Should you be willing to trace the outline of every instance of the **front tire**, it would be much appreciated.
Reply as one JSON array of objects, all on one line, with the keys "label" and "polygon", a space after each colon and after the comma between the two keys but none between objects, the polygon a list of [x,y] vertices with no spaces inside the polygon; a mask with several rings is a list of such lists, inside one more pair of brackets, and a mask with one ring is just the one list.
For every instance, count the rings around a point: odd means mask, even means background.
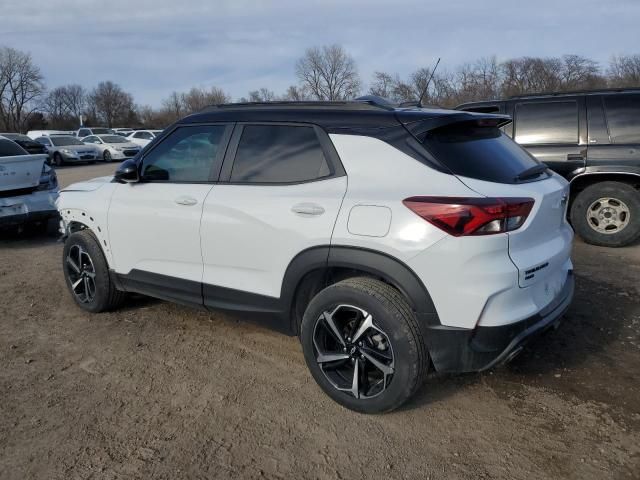
[{"label": "front tire", "polygon": [[53,157],[54,163],[56,166],[60,167],[64,165],[64,160],[60,154],[56,152]]},{"label": "front tire", "polygon": [[640,237],[640,192],[627,183],[611,181],[605,181],[588,186],[577,195],[572,204],[570,217],[573,226],[580,237],[590,244],[609,247],[620,247],[628,245]]},{"label": "front tire", "polygon": [[404,297],[394,288],[378,280],[364,277],[357,277],[344,280],[326,288],[314,297],[305,311],[301,326],[301,340],[306,363],[317,383],[332,399],[349,409],[364,413],[379,413],[391,411],[404,403],[417,391],[426,376],[429,363],[429,357],[414,314]]},{"label": "front tire", "polygon": [[112,161],[112,157],[109,151],[107,150],[105,150],[103,154],[103,158],[104,162],[108,163]]},{"label": "front tire", "polygon": [[119,306],[124,298],[124,292],[118,291],[110,278],[108,265],[96,237],[88,230],[83,230],[72,234],[67,238],[63,251],[62,261],[65,280],[74,300],[78,306],[87,311],[95,313],[111,310]]}]

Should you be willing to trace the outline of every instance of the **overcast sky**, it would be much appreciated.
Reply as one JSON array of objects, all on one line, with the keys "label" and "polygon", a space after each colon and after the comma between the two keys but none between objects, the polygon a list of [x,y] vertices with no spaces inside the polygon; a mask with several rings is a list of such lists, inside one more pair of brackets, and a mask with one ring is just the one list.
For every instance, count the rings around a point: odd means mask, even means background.
[{"label": "overcast sky", "polygon": [[500,0],[405,0],[341,0],[224,1],[208,0],[0,0],[0,46],[9,46],[30,52],[45,76],[49,88],[73,82],[92,87],[102,80],[112,80],[133,94],[137,103],[156,106],[173,90],[182,91],[194,86],[220,86],[236,99],[264,85],[279,94],[296,81],[294,64],[308,46],[340,43],[355,59],[365,85],[375,70],[396,72],[404,76],[423,66],[431,66],[440,55],[444,70],[483,56],[495,55],[500,59],[521,56],[553,56],[571,53],[585,55],[604,63],[614,54],[640,53],[640,0]]}]

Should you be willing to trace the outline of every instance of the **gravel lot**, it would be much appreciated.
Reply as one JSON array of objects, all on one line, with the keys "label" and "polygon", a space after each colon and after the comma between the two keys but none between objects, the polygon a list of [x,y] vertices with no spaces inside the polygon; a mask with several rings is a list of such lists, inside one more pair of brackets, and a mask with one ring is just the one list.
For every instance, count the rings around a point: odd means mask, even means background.
[{"label": "gravel lot", "polygon": [[[61,271],[62,245],[52,236],[28,232],[0,237],[0,478],[100,478],[309,478],[532,479],[553,478],[594,479],[640,478],[640,245],[612,250],[597,248],[576,241],[574,257],[578,294],[561,328],[532,343],[512,364],[487,373],[430,378],[415,399],[400,411],[381,416],[363,416],[343,409],[323,394],[308,374],[298,340],[222,314],[209,314],[151,299],[133,298],[118,312],[91,316],[75,306],[65,287]],[[58,173],[62,184],[113,172],[115,164],[61,168]]]}]

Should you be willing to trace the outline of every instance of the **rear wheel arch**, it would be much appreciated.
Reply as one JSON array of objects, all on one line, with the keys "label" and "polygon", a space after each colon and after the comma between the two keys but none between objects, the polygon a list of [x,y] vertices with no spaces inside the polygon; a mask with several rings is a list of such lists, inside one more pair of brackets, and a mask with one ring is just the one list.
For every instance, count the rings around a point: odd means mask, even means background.
[{"label": "rear wheel arch", "polygon": [[[428,319],[428,323],[439,323],[435,307],[426,288],[414,272],[398,259],[383,253],[363,248],[346,246],[324,246],[309,249],[302,252],[293,259],[285,274],[282,290],[285,309],[290,315],[291,331],[298,335],[301,318],[307,305],[315,295],[328,286],[352,277],[367,277],[379,280],[390,285],[404,297],[414,312],[421,314],[419,318]],[[426,332],[427,325],[422,325]]]},{"label": "rear wheel arch", "polygon": [[640,172],[618,172],[614,173],[608,172],[594,172],[592,173],[585,173],[574,176],[570,181],[570,188],[572,200],[580,192],[592,185],[603,182],[612,181],[629,184],[638,190],[640,187]]}]

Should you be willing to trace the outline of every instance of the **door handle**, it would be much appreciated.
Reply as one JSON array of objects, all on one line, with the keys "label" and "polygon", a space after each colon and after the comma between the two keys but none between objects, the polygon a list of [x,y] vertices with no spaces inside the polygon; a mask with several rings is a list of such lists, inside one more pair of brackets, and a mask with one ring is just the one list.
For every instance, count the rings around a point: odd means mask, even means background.
[{"label": "door handle", "polygon": [[570,161],[580,161],[584,160],[584,155],[581,153],[577,153],[579,154],[567,154],[567,160]]},{"label": "door handle", "polygon": [[325,211],[325,209],[319,205],[311,203],[302,203],[293,206],[291,210],[295,213],[302,216],[317,216],[322,215]]},{"label": "door handle", "polygon": [[198,202],[195,198],[187,196],[181,196],[175,199],[175,203],[180,205],[189,206],[196,205]]}]

